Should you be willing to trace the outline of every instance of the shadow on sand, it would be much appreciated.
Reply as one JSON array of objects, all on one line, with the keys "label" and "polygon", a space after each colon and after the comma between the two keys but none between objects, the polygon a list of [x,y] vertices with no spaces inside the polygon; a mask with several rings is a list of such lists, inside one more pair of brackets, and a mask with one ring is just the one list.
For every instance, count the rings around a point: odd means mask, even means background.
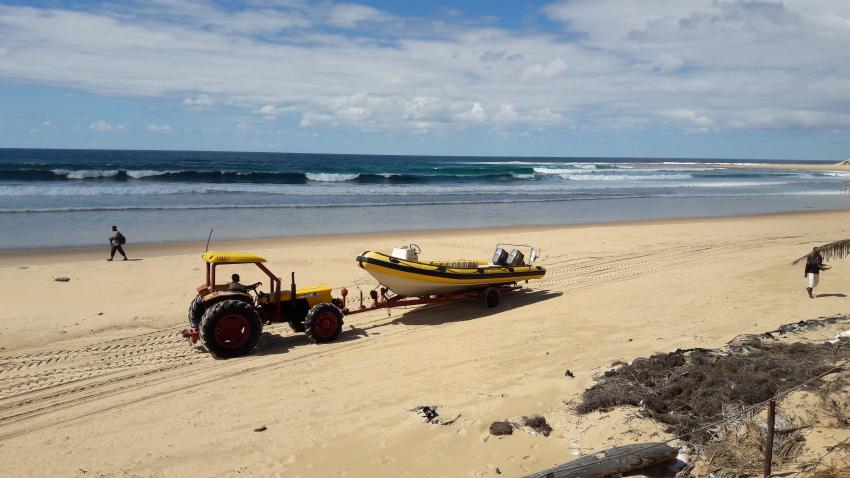
[{"label": "shadow on sand", "polygon": [[[295,347],[306,346],[321,346],[325,344],[314,344],[309,341],[304,333],[297,333],[294,335],[283,336],[273,332],[264,332],[261,338],[257,348],[253,355],[269,355],[287,353],[291,349]],[[337,339],[331,343],[335,344],[347,342],[359,339],[368,335],[364,331],[344,323],[342,332]]]},{"label": "shadow on sand", "polygon": [[815,297],[818,298],[834,297],[838,297],[842,298],[847,297],[847,295],[843,293],[828,293],[824,294],[816,294]]},{"label": "shadow on sand", "polygon": [[[412,310],[394,309],[399,315],[387,321],[361,328],[349,322],[356,322],[356,316],[346,316],[342,332],[333,344],[342,343],[369,337],[371,332],[375,335],[381,335],[373,330],[394,324],[415,325],[433,325],[477,319],[515,308],[525,306],[560,296],[562,292],[524,289],[520,291],[504,294],[499,305],[493,308],[485,308],[481,300],[471,299],[435,305],[427,305]],[[294,347],[307,346],[314,346],[303,333],[283,336],[273,332],[264,332],[257,348],[253,355],[268,355],[286,353]]]},{"label": "shadow on sand", "polygon": [[500,305],[493,308],[486,308],[481,299],[472,299],[435,305],[426,306],[408,311],[393,319],[389,324],[422,325],[437,325],[452,322],[457,322],[476,319],[503,312],[508,310],[533,304],[563,295],[563,292],[524,289],[519,291],[501,295]]}]

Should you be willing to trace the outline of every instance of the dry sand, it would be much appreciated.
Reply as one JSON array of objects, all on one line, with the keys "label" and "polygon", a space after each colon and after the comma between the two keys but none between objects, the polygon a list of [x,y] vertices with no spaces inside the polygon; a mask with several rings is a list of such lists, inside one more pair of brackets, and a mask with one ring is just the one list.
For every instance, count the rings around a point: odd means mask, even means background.
[{"label": "dry sand", "polygon": [[[269,258],[269,267],[285,278],[295,269],[300,286],[319,282],[367,290],[375,284],[352,260],[361,251],[417,242],[427,258],[468,257],[473,250],[486,257],[496,241],[531,242],[541,247],[549,273],[526,293],[505,297],[498,309],[485,309],[476,301],[410,310],[377,311],[347,318],[342,337],[332,344],[313,345],[284,325],[270,326],[254,356],[221,361],[191,347],[179,336],[195,286],[203,281],[199,244],[126,247],[135,262],[104,262],[105,250],[0,253],[0,280],[5,287],[0,317],[0,456],[4,476],[247,476],[497,476],[517,476],[568,461],[595,448],[669,438],[658,424],[630,420],[629,410],[577,417],[564,402],[574,400],[609,363],[682,347],[720,347],[735,335],[771,330],[784,323],[847,312],[850,265],[838,262],[823,277],[816,301],[806,298],[802,268],[788,264],[817,244],[850,237],[850,211],[488,231],[421,232],[258,241],[214,246],[255,251]],[[502,438],[487,436],[491,421],[543,413],[555,430],[548,438],[519,431]],[[438,405],[443,418],[460,417],[450,426],[429,425],[409,409],[419,405]],[[263,279],[250,266],[238,268],[245,282]],[[54,282],[63,275],[71,282]]]}]

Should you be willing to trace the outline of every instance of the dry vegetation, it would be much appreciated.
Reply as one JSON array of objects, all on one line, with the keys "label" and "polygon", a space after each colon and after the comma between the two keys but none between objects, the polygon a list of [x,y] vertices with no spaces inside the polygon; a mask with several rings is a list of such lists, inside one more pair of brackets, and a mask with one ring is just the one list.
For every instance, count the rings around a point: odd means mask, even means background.
[{"label": "dry vegetation", "polygon": [[[751,405],[763,402],[778,393],[802,384],[831,370],[837,362],[850,358],[850,345],[842,343],[837,344],[781,343],[768,344],[757,342],[741,353],[713,351],[701,349],[654,355],[648,358],[637,358],[632,363],[606,372],[599,382],[585,392],[577,409],[581,414],[626,405],[642,407],[649,416],[669,425],[677,437],[700,444],[710,437],[710,431],[702,428],[721,419],[724,406],[732,404]],[[821,380],[816,380],[809,385],[816,388],[824,385]]]},{"label": "dry vegetation", "polygon": [[[829,427],[850,428],[850,383],[842,372],[846,361],[850,359],[850,342],[824,343],[786,343],[775,340],[775,335],[834,323],[839,319],[832,317],[818,321],[810,321],[784,326],[777,331],[732,342],[723,350],[691,349],[653,355],[647,358],[636,358],[631,364],[619,363],[601,376],[596,384],[584,392],[577,407],[578,412],[606,411],[619,406],[637,406],[648,417],[668,425],[668,431],[695,448],[699,456],[699,469],[716,477],[760,476],[766,441],[766,426],[764,409],[751,407],[794,388],[813,397],[814,404],[810,414]],[[776,418],[773,465],[780,468],[791,463],[798,463],[805,445],[805,435],[812,425],[811,420],[803,420],[797,410],[788,410],[789,416],[780,411]],[[850,473],[840,466],[812,462],[807,464],[809,476],[850,478]],[[687,469],[680,476],[692,476]]]}]

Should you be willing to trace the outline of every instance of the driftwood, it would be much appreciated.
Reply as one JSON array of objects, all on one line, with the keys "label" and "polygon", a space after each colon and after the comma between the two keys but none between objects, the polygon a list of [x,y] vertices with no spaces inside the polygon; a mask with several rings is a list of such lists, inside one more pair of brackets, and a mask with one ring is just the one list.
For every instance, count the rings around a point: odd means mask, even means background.
[{"label": "driftwood", "polygon": [[606,478],[610,476],[637,470],[673,459],[677,456],[678,450],[664,443],[651,443],[637,444],[614,447],[599,453],[591,455],[529,475],[525,478]]}]

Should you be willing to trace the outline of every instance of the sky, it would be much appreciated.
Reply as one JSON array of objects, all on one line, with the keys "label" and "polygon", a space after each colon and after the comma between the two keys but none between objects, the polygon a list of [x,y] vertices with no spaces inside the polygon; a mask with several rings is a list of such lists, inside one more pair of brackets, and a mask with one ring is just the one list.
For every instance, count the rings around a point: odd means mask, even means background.
[{"label": "sky", "polygon": [[346,2],[286,0],[209,1],[203,0],[85,1],[0,1],[0,147],[220,150],[336,153],[533,156],[670,157],[842,160],[850,158],[850,2],[843,0],[720,0],[382,1]]}]

